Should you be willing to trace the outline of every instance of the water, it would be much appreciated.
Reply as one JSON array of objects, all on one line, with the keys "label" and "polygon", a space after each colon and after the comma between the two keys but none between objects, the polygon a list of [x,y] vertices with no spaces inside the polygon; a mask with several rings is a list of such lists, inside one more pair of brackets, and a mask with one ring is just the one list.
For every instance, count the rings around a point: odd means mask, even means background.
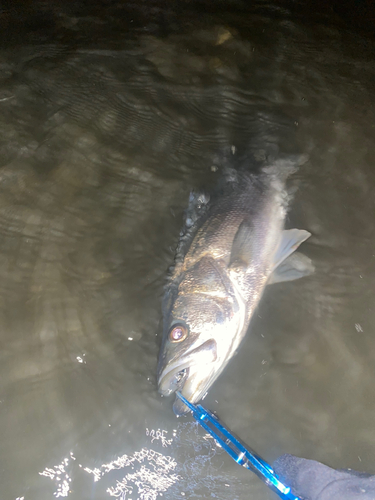
[{"label": "water", "polygon": [[373,38],[364,31],[358,34],[355,25],[346,26],[351,14],[338,18],[330,8],[259,2],[250,7],[234,2],[214,7],[209,3],[179,3],[177,7],[152,3],[58,5],[44,2],[1,11],[0,92],[0,297],[0,353],[1,497],[5,499],[43,500],[59,497],[83,500],[115,497],[130,499],[181,498],[262,499],[274,498],[256,477],[232,463],[189,418],[175,419],[171,401],[157,395],[155,377],[160,330],[162,287],[173,256],[190,188],[215,182],[222,166],[234,157],[258,159],[278,145],[285,153],[298,150],[309,155],[309,160],[292,179],[296,191],[287,226],[305,228],[313,233],[303,250],[315,262],[316,274],[303,280],[269,287],[242,348],[204,401],[244,440],[270,462],[284,452],[321,460],[333,467],[372,471],[375,446],[375,403],[373,392],[375,350],[373,292],[375,273],[374,225],[375,149]]}]

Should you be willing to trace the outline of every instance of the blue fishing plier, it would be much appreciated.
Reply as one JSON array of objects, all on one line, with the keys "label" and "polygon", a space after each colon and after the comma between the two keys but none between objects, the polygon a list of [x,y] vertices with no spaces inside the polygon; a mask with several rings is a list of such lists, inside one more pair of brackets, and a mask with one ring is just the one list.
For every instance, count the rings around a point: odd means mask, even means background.
[{"label": "blue fishing plier", "polygon": [[218,443],[237,463],[245,467],[253,472],[271,489],[283,499],[288,500],[302,500],[293,494],[290,488],[283,484],[277,477],[268,463],[267,463],[249,448],[244,446],[219,420],[213,413],[199,405],[192,404],[179,392],[176,393],[181,400],[191,411],[195,419]]}]

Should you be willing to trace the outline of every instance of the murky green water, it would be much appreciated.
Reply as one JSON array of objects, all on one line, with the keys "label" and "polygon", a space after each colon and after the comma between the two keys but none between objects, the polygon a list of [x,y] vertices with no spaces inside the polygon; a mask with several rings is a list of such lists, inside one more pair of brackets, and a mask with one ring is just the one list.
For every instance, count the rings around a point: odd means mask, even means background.
[{"label": "murky green water", "polygon": [[65,6],[42,3],[1,11],[0,92],[0,424],[3,432],[0,446],[1,498],[30,500],[63,497],[80,500],[116,497],[135,500],[213,498],[233,500],[274,498],[255,476],[232,463],[189,418],[175,419],[171,401],[157,395],[155,375],[160,337],[161,297],[167,269],[171,265],[190,189],[213,183],[234,152],[240,158],[257,159],[276,144],[285,152],[298,150],[309,155],[309,160],[291,180],[296,190],[287,225],[307,229],[314,234],[303,247],[316,266],[316,274],[303,280],[269,287],[241,350],[205,399],[205,403],[269,462],[286,452],[320,460],[334,467],[374,471],[375,437],[374,359],[375,201],[375,84],[374,41],[351,32],[334,15],[263,3],[245,4],[121,4]]}]

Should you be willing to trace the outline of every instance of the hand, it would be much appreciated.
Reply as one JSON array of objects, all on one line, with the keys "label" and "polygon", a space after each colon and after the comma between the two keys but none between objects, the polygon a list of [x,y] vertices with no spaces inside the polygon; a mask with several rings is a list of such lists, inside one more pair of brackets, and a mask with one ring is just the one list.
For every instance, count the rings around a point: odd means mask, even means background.
[{"label": "hand", "polygon": [[364,473],[360,473],[353,471],[338,471],[330,468],[318,462],[297,457],[290,455],[283,455],[276,460],[273,465],[274,471],[282,482],[286,485],[291,487],[293,493],[304,500],[375,500],[375,477]]}]

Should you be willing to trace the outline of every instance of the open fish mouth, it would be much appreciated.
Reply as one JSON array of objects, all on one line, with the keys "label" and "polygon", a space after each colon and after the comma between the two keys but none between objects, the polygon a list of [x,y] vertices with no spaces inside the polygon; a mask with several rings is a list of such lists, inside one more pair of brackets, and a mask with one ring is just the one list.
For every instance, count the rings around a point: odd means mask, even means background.
[{"label": "open fish mouth", "polygon": [[164,374],[162,376],[159,380],[159,392],[164,396],[168,396],[179,390],[182,390],[184,384],[189,376],[190,369],[187,365],[185,368],[181,368],[181,364],[179,367],[174,369],[170,370]]},{"label": "open fish mouth", "polygon": [[[196,398],[196,381],[202,378],[203,384],[207,377],[207,369],[211,373],[213,364],[217,358],[217,345],[215,340],[212,339],[205,342],[198,347],[193,349],[171,363],[167,364],[161,372],[158,380],[159,392],[164,396],[169,396],[177,391],[182,391],[187,399]],[[192,385],[193,378],[195,380],[194,389]]]},{"label": "open fish mouth", "polygon": [[185,381],[188,376],[189,370],[190,369],[186,368],[177,373],[175,376],[174,384],[176,385],[177,389],[180,389],[183,385]]},{"label": "open fish mouth", "polygon": [[[176,392],[180,392],[190,401],[194,403],[203,398],[211,382],[213,373],[212,366],[207,372],[207,366],[204,372],[200,374],[199,366],[192,366],[182,369],[176,369],[167,373],[160,382],[159,390],[163,395],[168,396]],[[176,416],[180,416],[189,412],[188,408],[177,396],[172,407]]]}]

